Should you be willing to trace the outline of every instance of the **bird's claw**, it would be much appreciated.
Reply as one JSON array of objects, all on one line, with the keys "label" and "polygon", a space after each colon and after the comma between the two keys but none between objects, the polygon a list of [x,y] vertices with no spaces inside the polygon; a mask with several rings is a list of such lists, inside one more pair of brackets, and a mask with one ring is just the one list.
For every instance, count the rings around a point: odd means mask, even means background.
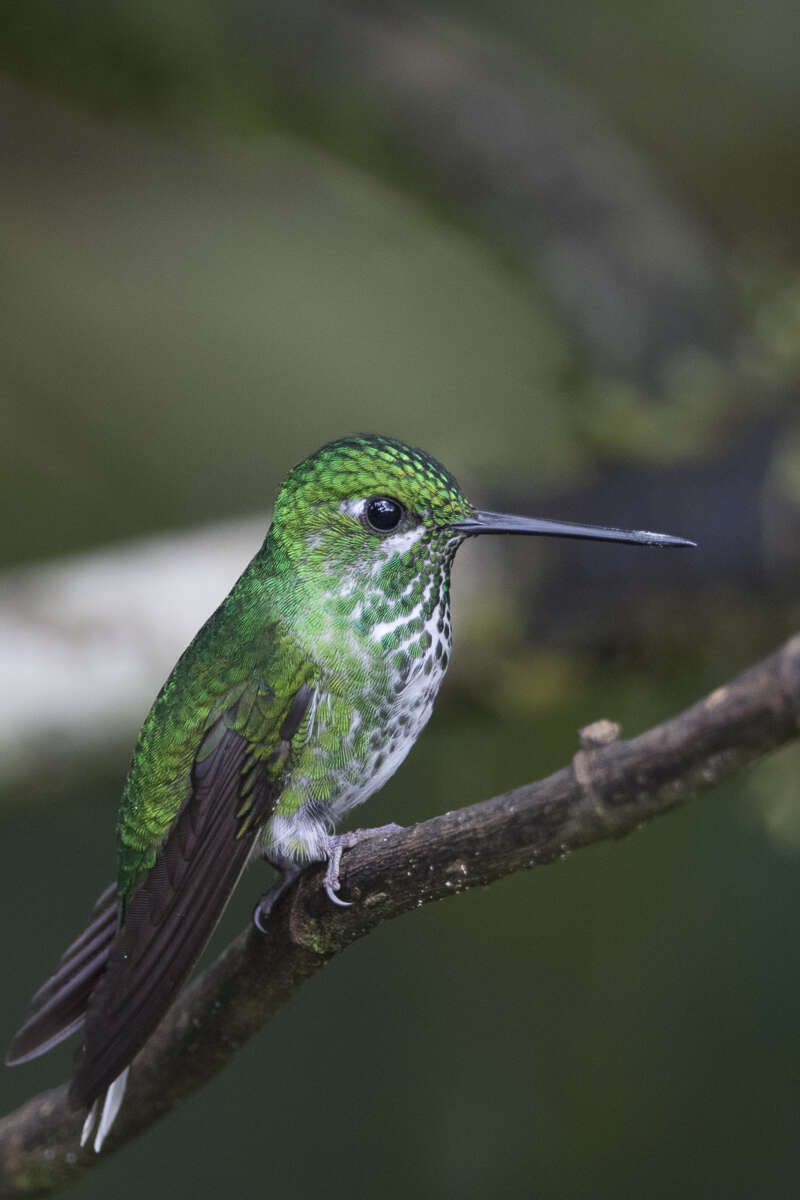
[{"label": "bird's claw", "polygon": [[342,907],[349,906],[353,903],[343,900],[336,894],[340,888],[339,872],[342,853],[345,848],[349,848],[353,843],[349,839],[351,835],[345,834],[331,837],[329,844],[329,854],[328,863],[323,883],[324,888],[331,902]]},{"label": "bird's claw", "polygon": [[267,906],[264,901],[268,899],[268,895],[261,898],[254,908],[252,917],[253,923],[258,931],[263,934],[267,933],[266,922],[272,907],[271,903]]},{"label": "bird's claw", "polygon": [[403,827],[394,823],[383,826],[330,836],[328,845],[329,857],[323,884],[326,893],[331,901],[338,906],[345,907],[350,906],[354,902],[341,899],[337,894],[340,888],[339,870],[343,851],[354,847],[364,840],[401,831]]},{"label": "bird's claw", "polygon": [[296,878],[302,869],[296,864],[287,860],[276,867],[280,872],[279,878],[270,890],[263,895],[256,905],[253,911],[253,923],[258,931],[264,935],[267,931],[267,920],[277,900]]}]

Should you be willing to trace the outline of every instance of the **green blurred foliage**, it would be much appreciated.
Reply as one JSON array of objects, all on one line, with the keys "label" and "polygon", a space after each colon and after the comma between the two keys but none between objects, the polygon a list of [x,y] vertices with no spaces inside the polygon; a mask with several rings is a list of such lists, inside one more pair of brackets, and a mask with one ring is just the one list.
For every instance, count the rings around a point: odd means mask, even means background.
[{"label": "green blurred foliage", "polygon": [[[426,9],[495,38],[506,36],[592,95],[621,128],[648,148],[697,207],[706,208],[726,231],[798,244],[796,116],[800,95],[795,49],[800,32],[800,10],[782,0],[767,0],[756,8],[742,0],[660,0],[644,7],[633,0],[570,0],[557,6],[509,0],[500,5],[480,0],[441,0]],[[33,0],[24,5],[0,0],[0,65],[15,75],[89,103],[105,112],[125,112],[192,124],[212,123],[231,130],[267,129],[288,117],[254,60],[244,53],[231,15],[237,10],[219,0],[175,0],[165,5],[149,1],[133,5],[120,0],[76,0],[68,6]],[[306,123],[324,127],[324,114],[305,114]]]},{"label": "green blurred foliage", "polygon": [[36,557],[175,523],[190,523],[265,506],[287,467],[328,438],[359,429],[394,433],[432,448],[457,469],[495,478],[504,468],[519,480],[558,478],[571,457],[568,414],[550,401],[553,380],[566,369],[556,329],[545,307],[464,236],[429,223],[420,211],[380,185],[293,142],[273,139],[264,147],[200,146],[88,122],[5,87],[0,124],[5,171],[2,205],[6,274],[15,299],[7,314],[4,383],[11,427],[0,451],[5,502],[16,505],[18,520],[3,530],[5,560]]},{"label": "green blurred foliage", "polygon": [[195,124],[209,119],[233,126],[239,121],[245,92],[234,47],[226,41],[225,6],[214,0],[175,0],[167,5],[146,1],[132,6],[121,0],[79,0],[66,6],[38,0],[24,6],[5,0],[0,5],[0,20],[4,33],[0,61],[6,70],[39,85],[69,94],[109,114],[133,113]]},{"label": "green blurred foliage", "polygon": [[[392,432],[438,453],[480,498],[591,481],[604,457],[661,463],[714,452],[699,434],[725,436],[730,380],[740,368],[697,352],[679,363],[656,411],[632,385],[586,375],[570,335],[546,296],[418,196],[390,187],[383,162],[370,171],[368,129],[325,130],[325,114],[290,112],[237,40],[222,2],[1,4],[0,265],[4,287],[0,462],[4,565],[265,506],[285,469],[328,437],[359,428]],[[81,1195],[216,1197],[221,1189],[293,1191],[294,1195],[555,1198],[793,1195],[798,1172],[798,940],[793,930],[798,838],[795,751],[789,751],[638,835],[397,922],[354,948],[301,994],[212,1086],[81,1185]],[[665,180],[737,243],[762,247],[734,279],[758,315],[745,347],[753,407],[769,408],[768,389],[796,376],[800,323],[794,269],[762,246],[797,248],[797,9],[772,0],[757,9],[739,3],[492,5],[454,1],[437,10],[459,25],[512,39],[593,97],[663,168]],[[790,631],[769,593],[721,584],[703,611],[681,600],[681,580],[642,624],[647,657],[620,636],[591,657],[577,644],[541,645],[522,589],[519,553],[475,551],[455,583],[457,661],[434,720],[404,770],[370,805],[365,822],[409,821],[472,801],[559,767],[576,751],[576,728],[602,715],[618,719],[631,735],[718,683]],[[0,802],[1,925],[12,973],[0,1001],[7,1033],[113,870],[113,816],[125,762],[89,764],[82,779],[41,778],[34,792]],[[3,1109],[69,1072],[67,1049],[0,1079]],[[798,497],[800,442],[789,436],[775,456],[775,475],[785,495]],[[248,874],[215,945],[244,923],[262,885]],[[458,588],[491,594],[493,603],[473,607],[470,636],[458,633]],[[595,594],[586,587],[580,606],[591,626]],[[625,597],[618,598],[618,621],[636,623]],[[351,144],[360,166],[335,154]],[[555,561],[534,556],[540,576]]]}]

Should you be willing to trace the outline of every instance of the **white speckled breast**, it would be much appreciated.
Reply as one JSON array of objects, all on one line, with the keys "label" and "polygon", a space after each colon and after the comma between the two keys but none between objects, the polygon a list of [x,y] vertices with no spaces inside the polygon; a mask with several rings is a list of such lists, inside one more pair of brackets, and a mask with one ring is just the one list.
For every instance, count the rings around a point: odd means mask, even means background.
[{"label": "white speckled breast", "polygon": [[[429,718],[450,657],[451,633],[448,599],[449,560],[426,563],[427,570],[410,583],[387,614],[385,598],[377,586],[365,589],[349,616],[354,658],[360,659],[363,685],[352,689],[337,678],[321,676],[311,707],[305,741],[262,839],[266,855],[305,861],[327,858],[328,839],[338,819],[382,787],[402,763]],[[382,618],[364,623],[366,614],[375,613],[377,605]]]}]

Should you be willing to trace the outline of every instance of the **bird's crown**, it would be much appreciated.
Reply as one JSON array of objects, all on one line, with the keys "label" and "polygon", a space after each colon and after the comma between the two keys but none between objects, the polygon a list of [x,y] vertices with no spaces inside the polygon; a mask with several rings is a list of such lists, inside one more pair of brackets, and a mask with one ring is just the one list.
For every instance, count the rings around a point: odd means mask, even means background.
[{"label": "bird's crown", "polygon": [[280,488],[274,511],[274,537],[308,551],[323,547],[336,547],[340,555],[393,539],[411,544],[427,535],[447,528],[452,522],[468,518],[474,510],[454,477],[443,465],[423,451],[386,436],[360,434],[330,442],[293,468]]}]

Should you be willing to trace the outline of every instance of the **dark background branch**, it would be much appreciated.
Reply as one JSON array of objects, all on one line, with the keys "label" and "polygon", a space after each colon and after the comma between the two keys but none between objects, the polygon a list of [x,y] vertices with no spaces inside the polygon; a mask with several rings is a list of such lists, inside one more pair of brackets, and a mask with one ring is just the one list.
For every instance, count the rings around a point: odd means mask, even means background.
[{"label": "dark background branch", "polygon": [[729,349],[735,321],[724,254],[614,131],[596,107],[527,54],[517,54],[507,41],[476,35],[406,5],[374,6],[313,0],[290,6],[259,5],[240,0],[229,8],[231,30],[253,71],[269,79],[269,103],[276,115],[333,150],[429,198],[456,221],[480,233],[539,289],[543,286],[567,315],[597,368],[627,371],[656,389],[670,359],[688,348]]},{"label": "dark background branch", "polygon": [[[348,945],[388,919],[414,908],[528,867],[547,864],[582,846],[622,835],[706,789],[741,766],[800,736],[800,638],[798,634],[775,653],[677,716],[628,741],[616,740],[610,722],[598,722],[582,732],[582,746],[571,764],[547,778],[357,847],[343,858],[343,889],[355,902],[350,910],[333,909],[322,890],[320,870],[307,871],[274,912],[268,937],[250,930],[238,937],[214,964],[186,989],[135,1062],[124,1107],[110,1140],[109,1151],[120,1147],[215,1075],[247,1039],[257,1032],[305,980]],[[77,1149],[82,1114],[69,1110],[65,1086],[36,1097],[0,1122],[0,1183],[3,1195],[47,1195],[69,1184],[102,1158]]]}]

